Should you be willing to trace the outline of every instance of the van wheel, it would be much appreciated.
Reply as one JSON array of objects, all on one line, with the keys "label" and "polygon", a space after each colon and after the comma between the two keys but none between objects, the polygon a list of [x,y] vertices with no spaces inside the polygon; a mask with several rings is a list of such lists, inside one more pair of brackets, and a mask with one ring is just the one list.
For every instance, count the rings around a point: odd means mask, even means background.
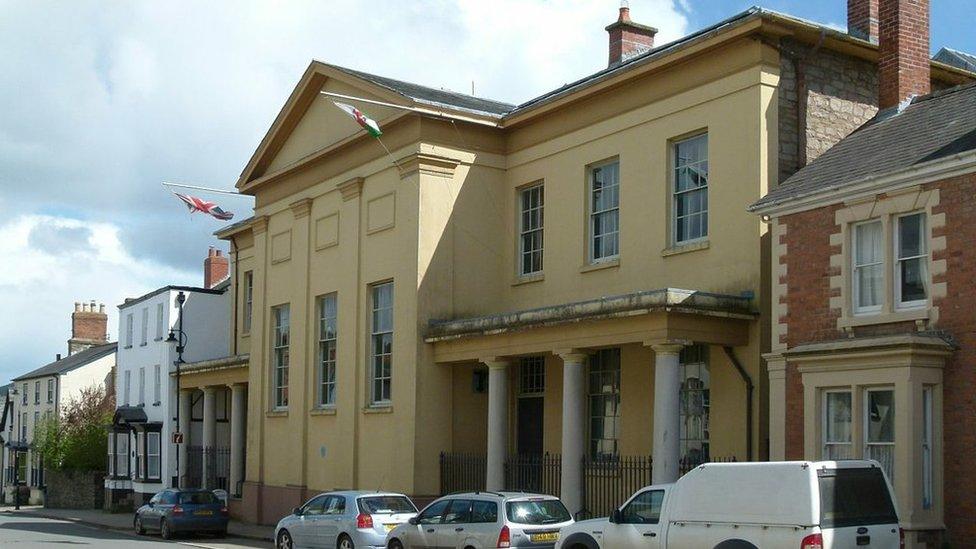
[{"label": "van wheel", "polygon": [[403,546],[400,540],[394,538],[390,541],[388,545],[388,549],[403,549]]},{"label": "van wheel", "polygon": [[338,540],[337,549],[354,549],[355,545],[353,541],[348,536],[343,534]]},{"label": "van wheel", "polygon": [[724,541],[717,545],[716,545],[714,549],[758,549],[758,547],[752,543],[744,540],[735,539]]}]

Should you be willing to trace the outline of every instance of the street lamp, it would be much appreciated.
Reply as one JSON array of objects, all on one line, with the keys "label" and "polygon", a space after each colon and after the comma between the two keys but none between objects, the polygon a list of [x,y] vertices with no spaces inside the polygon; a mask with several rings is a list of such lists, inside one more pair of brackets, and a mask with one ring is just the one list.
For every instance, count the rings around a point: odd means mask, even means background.
[{"label": "street lamp", "polygon": [[[183,308],[186,298],[185,293],[181,291],[177,293],[178,314],[177,331],[170,330],[166,341],[169,343],[176,343],[177,359],[174,361],[176,369],[176,383],[177,387],[176,398],[176,433],[180,428],[180,397],[181,389],[180,385],[181,365],[183,362],[183,353],[187,340],[186,334],[183,330]],[[182,439],[177,443],[176,464],[176,470],[177,488],[180,484],[180,447],[183,443]],[[182,432],[181,436],[186,436]]]}]

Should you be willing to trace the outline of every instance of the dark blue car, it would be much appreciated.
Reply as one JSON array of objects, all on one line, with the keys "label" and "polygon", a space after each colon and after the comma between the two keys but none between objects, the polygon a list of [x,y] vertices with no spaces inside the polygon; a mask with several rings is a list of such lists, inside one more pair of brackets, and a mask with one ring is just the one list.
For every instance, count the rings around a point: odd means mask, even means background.
[{"label": "dark blue car", "polygon": [[226,535],[229,519],[228,510],[223,501],[210,491],[195,489],[168,489],[154,495],[147,504],[136,510],[134,520],[134,528],[137,534],[145,534],[147,530],[158,530],[164,539],[169,539],[179,533],[207,533],[222,537]]}]

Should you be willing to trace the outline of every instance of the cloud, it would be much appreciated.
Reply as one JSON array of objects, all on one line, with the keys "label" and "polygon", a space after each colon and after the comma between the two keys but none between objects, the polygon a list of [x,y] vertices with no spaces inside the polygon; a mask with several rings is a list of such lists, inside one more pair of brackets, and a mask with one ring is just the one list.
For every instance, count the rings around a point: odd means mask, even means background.
[{"label": "cloud", "polygon": [[[137,291],[175,281],[164,278],[194,272],[222,223],[199,215],[192,217],[159,183],[174,180],[229,189],[312,58],[408,81],[465,92],[474,84],[477,95],[519,103],[607,66],[607,25],[616,19],[618,2],[583,0],[419,0],[413,1],[297,0],[284,3],[243,0],[144,2],[54,1],[0,2],[0,75],[0,217],[5,235],[15,235],[21,244],[3,257],[14,258],[19,271],[0,280],[8,305],[27,314],[17,319],[18,334],[30,334],[26,320],[60,328],[75,299],[90,298],[112,302],[123,297],[122,288]],[[631,0],[633,20],[659,27],[658,44],[685,34],[686,18],[673,0]],[[243,218],[253,205],[249,197],[204,196]],[[54,338],[49,332],[43,340],[60,350],[65,332]],[[94,247],[95,260],[68,262],[71,254],[91,254]],[[132,263],[121,265],[107,259],[108,248]],[[37,337],[13,346],[40,349]],[[25,282],[45,284],[33,290]]]},{"label": "cloud", "polygon": [[114,340],[118,329],[117,306],[127,297],[140,295],[165,284],[199,284],[200,272],[178,270],[158,263],[133,257],[121,243],[119,226],[108,223],[94,223],[76,219],[39,215],[22,215],[0,225],[0,256],[12,259],[13,265],[0,271],[0,302],[4,303],[4,323],[0,335],[0,379],[8,379],[52,361],[56,353],[66,353],[66,340],[70,337],[70,316],[74,302],[93,300],[106,304],[109,315],[108,331]]}]

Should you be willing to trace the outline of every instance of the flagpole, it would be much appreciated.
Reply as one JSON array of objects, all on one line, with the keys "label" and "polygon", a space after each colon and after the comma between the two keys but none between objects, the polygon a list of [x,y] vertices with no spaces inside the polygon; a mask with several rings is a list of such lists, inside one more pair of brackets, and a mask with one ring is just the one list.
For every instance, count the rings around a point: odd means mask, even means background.
[{"label": "flagpole", "polygon": [[189,185],[176,183],[162,182],[161,184],[166,187],[175,187],[205,191],[215,193],[237,196],[254,198],[254,196],[242,194],[238,192],[199,186]]},{"label": "flagpole", "polygon": [[435,116],[447,119],[452,119],[457,118],[468,122],[495,127],[499,127],[498,123],[478,119],[465,116],[451,115],[439,110],[417,107],[406,106],[375,100],[330,92],[320,91],[319,93],[326,96],[372,104],[397,109]]}]

